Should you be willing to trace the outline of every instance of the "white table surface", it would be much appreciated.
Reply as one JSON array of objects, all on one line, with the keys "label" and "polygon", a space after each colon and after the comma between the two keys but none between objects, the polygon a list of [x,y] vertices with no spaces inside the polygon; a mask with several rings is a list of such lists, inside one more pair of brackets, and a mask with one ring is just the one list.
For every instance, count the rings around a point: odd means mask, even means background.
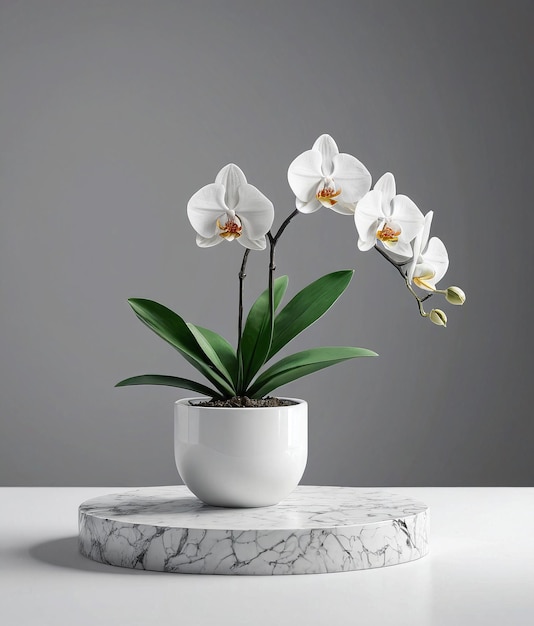
[{"label": "white table surface", "polygon": [[77,553],[77,508],[82,501],[103,494],[129,490],[125,488],[14,488],[0,488],[0,622],[1,626],[52,625],[135,625],[160,624],[258,626],[364,624],[425,625],[534,625],[534,488],[390,488],[386,489],[427,502],[431,511],[430,554],[421,560],[392,567],[337,574],[261,577],[183,575],[114,568],[88,560]]}]

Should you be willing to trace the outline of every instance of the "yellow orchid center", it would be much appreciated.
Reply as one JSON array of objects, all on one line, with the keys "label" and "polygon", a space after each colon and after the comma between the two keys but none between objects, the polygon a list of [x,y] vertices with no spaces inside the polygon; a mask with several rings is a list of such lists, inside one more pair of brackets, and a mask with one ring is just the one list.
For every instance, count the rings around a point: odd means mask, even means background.
[{"label": "yellow orchid center", "polygon": [[427,281],[431,280],[435,276],[435,272],[427,269],[427,272],[418,276],[414,276],[413,281],[417,286],[423,289],[431,291],[435,291],[435,287]]},{"label": "yellow orchid center", "polygon": [[340,195],[342,191],[341,188],[336,190],[334,182],[331,178],[327,178],[324,182],[322,187],[317,190],[316,197],[323,206],[330,207],[336,204],[337,202],[336,198]]},{"label": "yellow orchid center", "polygon": [[398,242],[399,236],[401,234],[401,230],[399,226],[395,224],[391,223],[386,223],[381,230],[377,230],[377,239],[385,243],[394,243]]},{"label": "yellow orchid center", "polygon": [[235,214],[231,215],[227,215],[226,221],[223,226],[218,218],[217,221],[217,226],[221,232],[218,234],[223,238],[229,241],[231,241],[241,236],[242,228],[241,222],[237,216]]}]

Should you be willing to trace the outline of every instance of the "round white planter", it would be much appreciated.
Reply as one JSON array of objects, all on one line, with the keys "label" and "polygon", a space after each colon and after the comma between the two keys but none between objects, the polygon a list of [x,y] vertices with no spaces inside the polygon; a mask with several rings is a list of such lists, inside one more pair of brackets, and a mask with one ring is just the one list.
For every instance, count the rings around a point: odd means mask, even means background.
[{"label": "round white planter", "polygon": [[195,406],[205,398],[186,398],[175,402],[175,459],[180,476],[189,489],[201,500],[209,505],[235,508],[271,506],[278,503],[295,489],[303,475],[307,459],[307,402],[292,398],[297,404],[288,406],[261,408],[228,408]]}]

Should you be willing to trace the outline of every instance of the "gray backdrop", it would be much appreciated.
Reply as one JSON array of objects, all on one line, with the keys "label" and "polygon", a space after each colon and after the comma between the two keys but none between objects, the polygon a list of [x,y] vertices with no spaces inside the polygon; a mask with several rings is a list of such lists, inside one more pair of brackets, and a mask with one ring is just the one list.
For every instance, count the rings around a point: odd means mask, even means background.
[{"label": "gray backdrop", "polygon": [[[235,340],[237,275],[243,249],[236,243],[200,250],[184,212],[188,198],[231,160],[243,166],[250,180],[274,201],[278,225],[295,205],[285,177],[288,164],[323,132],[333,135],[342,150],[357,155],[377,178],[387,169],[396,173],[399,192],[409,194],[424,212],[435,210],[433,230],[448,246],[452,264],[442,285],[459,284],[470,298],[463,309],[448,306],[449,328],[439,329],[422,318],[397,273],[375,252],[359,253],[352,221],[325,209],[294,221],[278,246],[278,272],[290,274],[289,296],[325,272],[355,267],[354,283],[327,316],[292,344],[294,351],[317,345],[359,345],[377,350],[381,357],[342,364],[286,386],[282,393],[308,399],[310,406],[310,455],[304,483],[355,485],[532,485],[534,481],[532,398],[532,220],[534,13],[532,1],[276,1],[0,0],[0,482],[5,485],[145,485],[178,483],[172,448],[172,403],[188,393],[162,387],[113,388],[118,379],[147,372],[192,376],[190,366],[139,323],[125,301],[132,296],[152,298]],[[266,253],[255,253],[249,262],[247,304],[266,286]]]}]

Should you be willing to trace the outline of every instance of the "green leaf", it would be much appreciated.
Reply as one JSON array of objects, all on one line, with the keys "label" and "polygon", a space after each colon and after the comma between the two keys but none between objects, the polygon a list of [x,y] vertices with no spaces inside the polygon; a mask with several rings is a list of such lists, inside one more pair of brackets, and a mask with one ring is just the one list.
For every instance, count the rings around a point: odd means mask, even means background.
[{"label": "green leaf", "polygon": [[350,359],[366,356],[378,356],[375,352],[363,348],[351,347],[318,347],[291,355],[281,360],[260,375],[247,393],[251,398],[260,398],[277,388],[289,382],[325,368]]},{"label": "green leaf", "polygon": [[[259,297],[250,309],[245,325],[241,341],[241,351],[243,366],[243,387],[246,387],[264,363],[270,348],[271,340],[270,310],[269,301],[269,291],[267,288]],[[287,288],[288,282],[288,276],[282,276],[274,280],[274,306],[276,310]]]},{"label": "green leaf", "polygon": [[232,387],[220,373],[216,371],[208,360],[188,326],[181,317],[166,307],[151,300],[132,298],[128,302],[140,320],[159,336],[179,351],[186,360],[198,370],[225,396],[231,396],[235,395]]},{"label": "green leaf", "polygon": [[119,387],[139,385],[159,385],[183,388],[200,393],[209,397],[221,398],[220,394],[214,390],[200,383],[187,379],[163,375],[148,374],[133,377],[123,380],[116,384],[115,387]]},{"label": "green leaf", "polygon": [[350,282],[354,272],[353,270],[340,270],[324,276],[313,282],[298,293],[280,312],[275,319],[272,342],[267,359],[268,360],[282,348],[292,339],[318,319],[331,307],[344,291]]},{"label": "green leaf", "polygon": [[206,328],[200,327],[190,323],[187,323],[188,328],[190,329],[202,349],[211,362],[227,379],[230,384],[235,387],[237,383],[237,359],[235,351],[233,347],[227,340],[217,333]]}]

